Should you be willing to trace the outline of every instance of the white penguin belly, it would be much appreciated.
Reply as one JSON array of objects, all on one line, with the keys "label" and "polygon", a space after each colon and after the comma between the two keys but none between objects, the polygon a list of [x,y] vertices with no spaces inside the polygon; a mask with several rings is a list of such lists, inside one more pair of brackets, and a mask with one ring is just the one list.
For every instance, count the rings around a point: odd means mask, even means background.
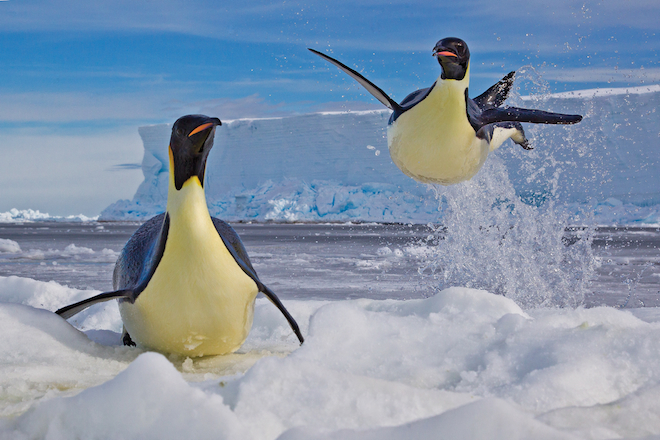
[{"label": "white penguin belly", "polygon": [[120,310],[125,327],[133,340],[154,350],[188,356],[198,356],[230,353],[239,348],[246,339],[252,325],[254,304],[258,289],[256,283],[239,267],[216,231],[207,211],[204,215],[198,215],[197,209],[184,208],[170,213],[170,227],[163,256],[146,289],[139,295],[134,304],[125,302],[120,305]]},{"label": "white penguin belly", "polygon": [[388,142],[390,154],[393,161],[406,175],[425,183],[438,183],[444,185],[450,185],[469,179],[475,175],[483,165],[489,152],[489,146],[485,140],[477,138],[474,130],[467,119],[465,97],[466,78],[462,81],[451,80],[439,81],[429,95],[411,109],[401,114],[388,129]]}]

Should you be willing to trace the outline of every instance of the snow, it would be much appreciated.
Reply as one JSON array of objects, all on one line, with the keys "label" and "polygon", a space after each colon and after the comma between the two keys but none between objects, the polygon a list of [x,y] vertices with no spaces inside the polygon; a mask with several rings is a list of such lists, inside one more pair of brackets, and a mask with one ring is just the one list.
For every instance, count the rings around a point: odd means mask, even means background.
[{"label": "snow", "polygon": [[[386,129],[389,111],[363,111],[359,112],[329,112],[289,117],[224,121],[216,133],[215,145],[208,160],[206,190],[211,213],[227,220],[254,221],[362,221],[426,223],[440,221],[444,215],[441,196],[445,189],[417,183],[403,174],[391,161],[387,150]],[[655,171],[660,163],[659,115],[656,110],[660,101],[660,85],[633,88],[588,90],[556,94],[544,93],[548,86],[531,84],[543,93],[523,97],[518,93],[527,83],[539,81],[522,68],[516,80],[516,90],[506,104],[584,115],[584,120],[575,126],[548,126],[527,124],[525,129],[536,150],[524,151],[509,141],[490,156],[477,178],[496,173],[494,181],[504,176],[514,188],[516,195],[528,204],[542,207],[552,203],[572,215],[575,223],[584,222],[585,215],[592,216],[598,224],[660,224],[660,175]],[[167,147],[172,126],[163,124],[139,128],[144,145],[142,168],[144,179],[132,200],[120,200],[104,210],[99,218],[106,220],[144,220],[164,210],[167,196],[168,166]],[[497,196],[497,187],[490,190]]]},{"label": "snow", "polygon": [[47,221],[81,222],[87,222],[96,221],[99,217],[89,217],[82,214],[65,216],[52,216],[47,213],[43,213],[38,210],[26,209],[28,210],[19,210],[14,208],[7,212],[0,213],[0,223],[19,223],[24,222]]},{"label": "snow", "polygon": [[[89,248],[82,246],[77,246],[73,243],[68,245],[63,249],[49,249],[45,250],[35,249],[31,249],[27,251],[23,251],[19,248],[17,251],[12,253],[11,258],[16,259],[40,260],[61,259],[70,259],[79,260],[84,259],[87,261],[96,261],[113,263],[117,261],[118,253],[109,249],[104,249],[100,251],[95,251]],[[52,262],[56,264],[57,261]]]},{"label": "snow", "polygon": [[532,308],[524,310],[511,299],[482,290],[458,287],[446,289],[429,298],[413,300],[284,301],[300,325],[307,341],[300,347],[280,313],[263,297],[257,300],[253,330],[244,346],[233,355],[194,359],[182,359],[118,345],[121,323],[115,302],[96,307],[74,324],[85,330],[84,334],[50,312],[60,305],[96,293],[23,278],[5,277],[0,278],[0,325],[4,337],[0,343],[0,437],[11,439],[40,438],[56,439],[73,438],[377,439],[434,438],[440,433],[447,438],[486,439],[500,438],[583,439],[629,438],[660,435],[658,396],[660,389],[660,320],[654,310],[638,309],[630,311],[611,308]]},{"label": "snow", "polygon": [[8,239],[0,239],[0,253],[8,253],[13,254],[20,253],[21,251],[20,245],[15,241]]}]

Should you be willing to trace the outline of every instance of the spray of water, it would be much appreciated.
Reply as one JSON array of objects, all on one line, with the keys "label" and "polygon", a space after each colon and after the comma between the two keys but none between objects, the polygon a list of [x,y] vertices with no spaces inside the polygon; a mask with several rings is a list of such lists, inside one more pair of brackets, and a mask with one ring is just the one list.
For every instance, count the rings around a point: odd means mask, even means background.
[{"label": "spray of water", "polygon": [[[508,170],[497,152],[490,155],[483,169],[470,181],[448,187],[432,186],[439,204],[440,218],[439,225],[434,226],[435,242],[427,259],[420,268],[420,273],[430,278],[436,288],[443,289],[452,286],[464,286],[483,289],[509,297],[525,308],[540,307],[575,307],[582,304],[598,264],[592,250],[593,224],[589,224],[588,215],[583,215],[579,226],[572,225],[567,211],[555,205],[558,185],[564,171],[572,165],[554,159],[552,152],[542,149],[544,135],[553,135],[551,131],[529,127],[528,136],[538,148],[533,151],[535,167],[523,166],[514,170]],[[541,92],[533,98],[537,108],[542,107],[542,96],[547,95],[548,87],[531,68],[519,73]],[[528,192],[514,189],[509,172],[516,172],[518,181],[526,182],[532,190]],[[531,154],[507,143],[502,148],[516,148],[516,154],[525,155]],[[522,101],[519,94],[514,91],[514,101]],[[520,163],[525,164],[526,156],[520,158]]]}]

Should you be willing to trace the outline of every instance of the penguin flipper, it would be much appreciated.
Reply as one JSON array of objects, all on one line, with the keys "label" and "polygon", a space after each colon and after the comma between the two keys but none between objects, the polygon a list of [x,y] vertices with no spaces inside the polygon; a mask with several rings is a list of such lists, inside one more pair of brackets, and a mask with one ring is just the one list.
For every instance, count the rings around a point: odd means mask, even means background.
[{"label": "penguin flipper", "polygon": [[273,291],[271,290],[260,281],[252,265],[245,248],[239,236],[229,224],[215,217],[211,217],[217,232],[220,236],[229,252],[231,253],[234,259],[241,269],[256,283],[259,290],[279,309],[286,319],[299,340],[301,344],[305,341],[295,320],[290,314]]},{"label": "penguin flipper", "polygon": [[142,225],[130,238],[120,253],[113,274],[113,288],[117,290],[130,289],[134,291],[135,299],[146,286],[151,278],[162,257],[169,230],[169,214],[163,213],[153,217]]},{"label": "penguin flipper", "polygon": [[131,300],[132,296],[132,290],[120,290],[118,291],[106,292],[76,303],[61,308],[55,312],[57,314],[65,319],[68,319],[73,316],[91,306],[95,304],[115,299],[127,299]]},{"label": "penguin flipper", "polygon": [[525,109],[513,107],[505,107],[503,108],[494,108],[488,109],[482,112],[478,119],[482,126],[494,123],[509,121],[530,123],[547,124],[574,124],[579,122],[583,119],[581,115],[575,115],[555,113],[532,109]]},{"label": "penguin flipper", "polygon": [[252,265],[247,252],[239,236],[231,226],[222,220],[214,217],[211,217],[216,230],[223,241],[226,247],[232,255],[237,263],[245,273],[258,283],[259,280],[256,271]]},{"label": "penguin flipper", "polygon": [[393,100],[383,91],[377,86],[353,69],[345,65],[339,61],[314,49],[309,48],[307,49],[318,55],[339,68],[359,83],[385,106],[394,111],[401,111],[401,106]]},{"label": "penguin flipper", "polygon": [[481,110],[485,110],[501,106],[507,98],[510,90],[514,82],[516,72],[512,71],[504,77],[497,83],[473,100]]},{"label": "penguin flipper", "polygon": [[260,292],[262,292],[280,311],[284,316],[288,322],[293,331],[296,335],[301,345],[303,344],[304,340],[299,328],[298,324],[281,302],[274,292],[264,285],[258,282],[260,288]]}]

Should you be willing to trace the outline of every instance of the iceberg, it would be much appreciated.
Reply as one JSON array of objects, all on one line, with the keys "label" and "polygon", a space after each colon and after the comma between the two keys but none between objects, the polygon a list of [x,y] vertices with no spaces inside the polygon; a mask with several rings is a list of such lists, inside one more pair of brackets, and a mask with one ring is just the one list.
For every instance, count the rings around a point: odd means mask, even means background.
[{"label": "iceberg", "polygon": [[[375,111],[315,113],[288,117],[225,121],[216,133],[215,146],[209,157],[205,187],[211,214],[232,221],[364,221],[418,223],[438,221],[442,216],[441,188],[418,183],[406,176],[392,163],[387,150],[386,126],[390,111]],[[535,149],[529,153],[508,142],[490,155],[486,165],[474,179],[485,173],[505,172],[500,180],[513,187],[517,196],[525,203],[540,206],[550,201],[570,212],[583,213],[585,209],[594,215],[599,224],[660,223],[660,174],[655,170],[660,161],[660,116],[656,111],[660,102],[660,84],[634,88],[587,90],[527,97],[513,96],[509,104],[584,115],[584,120],[575,126],[526,125],[525,129]],[[170,161],[166,152],[172,125],[160,124],[138,128],[144,144],[143,179],[132,200],[116,201],[101,213],[100,220],[143,220],[165,210]]]}]

